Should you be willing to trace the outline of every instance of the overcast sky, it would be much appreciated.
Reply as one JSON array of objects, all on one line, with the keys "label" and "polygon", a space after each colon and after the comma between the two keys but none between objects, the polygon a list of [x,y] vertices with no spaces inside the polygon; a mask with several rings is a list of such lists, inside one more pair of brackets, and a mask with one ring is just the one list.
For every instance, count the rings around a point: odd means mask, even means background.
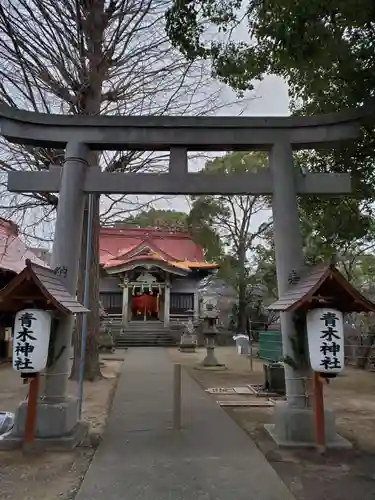
[{"label": "overcast sky", "polygon": [[287,84],[281,79],[275,76],[266,76],[262,82],[258,84],[255,93],[257,97],[256,99],[249,102],[248,107],[245,114],[248,116],[282,116],[289,115],[289,101]]}]

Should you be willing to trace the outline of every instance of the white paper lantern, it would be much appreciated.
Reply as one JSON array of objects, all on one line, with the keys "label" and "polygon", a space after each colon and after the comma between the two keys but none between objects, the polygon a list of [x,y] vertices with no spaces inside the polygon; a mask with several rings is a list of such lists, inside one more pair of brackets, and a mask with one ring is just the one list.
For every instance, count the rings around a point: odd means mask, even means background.
[{"label": "white paper lantern", "polygon": [[13,353],[13,369],[21,373],[34,373],[42,371],[46,366],[47,362],[51,325],[51,314],[43,310],[35,309],[25,309],[20,311],[16,314],[14,326]]},{"label": "white paper lantern", "polygon": [[306,316],[308,341],[310,361],[312,369],[316,372],[335,374],[341,372],[344,367],[344,328],[343,313],[335,309],[329,308],[320,308],[309,311]]}]

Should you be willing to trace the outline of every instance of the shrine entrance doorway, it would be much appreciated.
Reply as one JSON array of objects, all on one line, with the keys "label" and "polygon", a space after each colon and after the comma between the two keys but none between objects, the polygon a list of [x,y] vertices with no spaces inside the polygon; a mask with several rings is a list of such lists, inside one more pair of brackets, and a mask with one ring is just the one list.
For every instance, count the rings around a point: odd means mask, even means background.
[{"label": "shrine entrance doorway", "polygon": [[158,293],[150,292],[145,292],[134,295],[131,300],[131,321],[156,321],[160,320],[159,313],[159,301],[160,297]]}]

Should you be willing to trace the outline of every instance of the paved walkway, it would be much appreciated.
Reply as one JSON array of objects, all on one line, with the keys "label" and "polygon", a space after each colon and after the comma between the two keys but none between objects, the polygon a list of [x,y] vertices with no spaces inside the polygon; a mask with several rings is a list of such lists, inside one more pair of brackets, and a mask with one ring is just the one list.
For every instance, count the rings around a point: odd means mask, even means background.
[{"label": "paved walkway", "polygon": [[143,348],[127,351],[105,434],[75,500],[287,500],[295,499],[253,442],[221,408],[187,374],[183,372],[183,430],[177,431],[171,430],[172,414],[173,365],[164,349]]}]

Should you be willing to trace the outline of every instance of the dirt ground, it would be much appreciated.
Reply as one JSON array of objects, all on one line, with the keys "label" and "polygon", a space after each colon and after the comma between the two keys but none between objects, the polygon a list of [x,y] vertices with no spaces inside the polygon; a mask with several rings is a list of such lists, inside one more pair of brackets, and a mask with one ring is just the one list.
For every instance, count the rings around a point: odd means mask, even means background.
[{"label": "dirt ground", "polygon": [[[297,500],[320,500],[324,497],[334,500],[350,500],[360,495],[363,500],[375,500],[375,473],[374,469],[375,451],[375,373],[359,371],[352,368],[348,368],[325,389],[325,397],[326,405],[334,409],[339,433],[353,443],[353,450],[328,451],[323,457],[314,450],[286,450],[277,448],[272,440],[264,430],[263,424],[272,422],[273,407],[229,408],[225,409],[239,425],[253,438],[268,460],[294,494]],[[242,386],[248,384],[261,384],[263,380],[263,364],[257,359],[253,360],[253,371],[250,370],[250,360],[246,357],[238,355],[235,347],[222,347],[216,349],[218,361],[226,365],[227,371],[205,371],[194,369],[205,357],[205,349],[198,349],[196,354],[181,353],[176,349],[170,349],[169,354],[174,361],[183,364],[189,373],[194,378],[205,388]],[[236,396],[222,395],[211,395],[217,400],[227,400],[254,398],[245,396]]]},{"label": "dirt ground", "polygon": [[[72,451],[63,452],[45,453],[39,456],[26,456],[18,451],[0,452],[0,500],[67,500],[73,498],[90,463],[104,426],[122,363],[121,356],[117,354],[102,360],[102,379],[94,383],[86,382],[84,388],[83,418],[90,423],[90,432],[89,439],[79,447]],[[0,410],[14,411],[20,402],[26,397],[27,386],[23,385],[18,376],[7,363],[6,365],[0,365]],[[78,383],[69,381],[69,394],[78,395]]]}]

